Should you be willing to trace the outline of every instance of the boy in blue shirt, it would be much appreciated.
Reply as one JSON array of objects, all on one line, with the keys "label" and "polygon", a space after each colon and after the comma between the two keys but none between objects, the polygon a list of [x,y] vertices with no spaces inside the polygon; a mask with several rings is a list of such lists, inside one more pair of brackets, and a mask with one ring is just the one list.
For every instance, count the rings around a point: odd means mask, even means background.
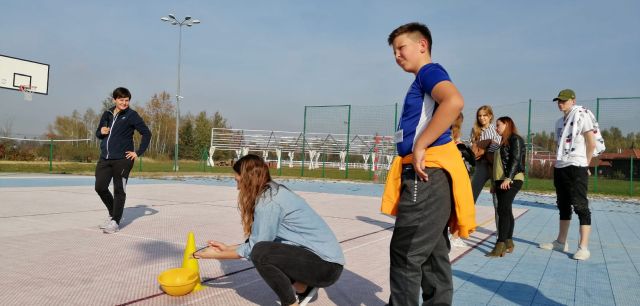
[{"label": "boy in blue shirt", "polygon": [[[394,231],[390,245],[390,285],[391,293],[389,305],[417,305],[421,288],[424,304],[450,305],[452,301],[452,276],[448,253],[450,248],[447,232],[448,222],[457,211],[460,224],[474,224],[473,220],[463,220],[460,216],[474,216],[467,214],[460,214],[458,202],[471,197],[470,183],[462,160],[452,140],[450,127],[462,110],[465,102],[443,67],[431,61],[432,38],[429,29],[421,23],[409,23],[396,29],[389,35],[388,42],[393,49],[396,63],[405,71],[417,76],[406,94],[401,118],[395,137],[398,153],[402,160],[401,185]],[[463,229],[461,236],[467,236],[472,229]]]}]

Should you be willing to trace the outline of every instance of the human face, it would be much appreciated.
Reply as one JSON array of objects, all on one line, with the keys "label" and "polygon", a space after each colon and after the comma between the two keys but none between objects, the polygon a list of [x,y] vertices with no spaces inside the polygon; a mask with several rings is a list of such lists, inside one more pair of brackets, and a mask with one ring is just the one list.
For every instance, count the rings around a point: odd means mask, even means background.
[{"label": "human face", "polygon": [[557,102],[559,110],[566,114],[568,113],[575,104],[575,99],[572,99],[568,100],[557,100]]},{"label": "human face", "polygon": [[236,182],[237,188],[237,190],[241,190],[240,189],[239,185],[241,181],[241,176],[237,173],[234,172],[234,178]]},{"label": "human face", "polygon": [[417,39],[415,38],[421,36],[410,33],[406,33],[396,37],[393,42],[392,46],[396,62],[404,71],[416,74],[422,66],[430,62],[430,58],[428,52],[428,44],[425,38]]},{"label": "human face", "polygon": [[497,121],[496,122],[496,131],[498,135],[502,136],[506,128],[506,124],[499,120]]},{"label": "human face", "polygon": [[492,117],[486,110],[480,110],[478,113],[477,118],[478,122],[482,127],[486,127],[491,123]]},{"label": "human face", "polygon": [[116,112],[122,111],[128,108],[129,106],[130,99],[128,97],[124,97],[124,98],[113,99],[113,101],[116,107]]}]

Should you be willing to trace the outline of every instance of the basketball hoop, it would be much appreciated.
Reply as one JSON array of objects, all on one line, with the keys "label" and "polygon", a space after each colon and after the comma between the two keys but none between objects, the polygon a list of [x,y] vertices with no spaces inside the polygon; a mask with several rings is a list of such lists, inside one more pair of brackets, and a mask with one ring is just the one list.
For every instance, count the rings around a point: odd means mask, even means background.
[{"label": "basketball hoop", "polygon": [[23,92],[25,101],[32,101],[33,96],[33,92],[36,88],[35,86],[25,85],[20,85],[19,88],[20,91]]}]

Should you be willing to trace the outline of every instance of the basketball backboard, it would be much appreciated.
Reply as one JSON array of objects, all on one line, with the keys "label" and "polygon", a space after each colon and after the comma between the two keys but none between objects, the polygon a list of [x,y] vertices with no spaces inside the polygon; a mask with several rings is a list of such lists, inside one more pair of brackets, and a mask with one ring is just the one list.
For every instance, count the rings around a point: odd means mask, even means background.
[{"label": "basketball backboard", "polygon": [[21,86],[27,86],[33,89],[33,93],[48,95],[49,65],[32,61],[6,56],[0,54],[0,88],[2,88],[20,91]]}]

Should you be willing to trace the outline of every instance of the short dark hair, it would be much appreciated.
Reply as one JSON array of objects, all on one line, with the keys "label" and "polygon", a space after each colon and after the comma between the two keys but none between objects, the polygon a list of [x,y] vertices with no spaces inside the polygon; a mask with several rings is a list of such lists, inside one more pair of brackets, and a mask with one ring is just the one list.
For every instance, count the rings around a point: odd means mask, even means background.
[{"label": "short dark hair", "polygon": [[429,29],[426,25],[416,22],[412,22],[401,26],[392,31],[388,38],[388,45],[392,45],[394,40],[399,36],[406,33],[418,33],[427,40],[428,44],[428,50],[431,54],[432,42],[432,38],[431,33]]},{"label": "short dark hair", "polygon": [[118,87],[113,91],[112,96],[113,99],[127,98],[131,99],[131,95],[130,91],[126,88],[122,87]]}]

